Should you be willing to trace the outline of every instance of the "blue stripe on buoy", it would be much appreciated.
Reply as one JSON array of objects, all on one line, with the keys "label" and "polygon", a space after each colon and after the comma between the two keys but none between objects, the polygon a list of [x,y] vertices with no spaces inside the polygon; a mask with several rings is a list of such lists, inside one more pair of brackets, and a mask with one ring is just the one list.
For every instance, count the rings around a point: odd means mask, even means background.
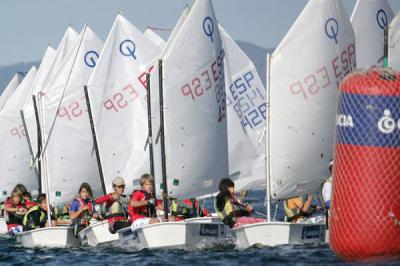
[{"label": "blue stripe on buoy", "polygon": [[336,139],[337,143],[364,146],[389,147],[400,147],[400,96],[389,96],[342,93],[339,100],[339,106],[336,118],[336,125],[337,135]]}]

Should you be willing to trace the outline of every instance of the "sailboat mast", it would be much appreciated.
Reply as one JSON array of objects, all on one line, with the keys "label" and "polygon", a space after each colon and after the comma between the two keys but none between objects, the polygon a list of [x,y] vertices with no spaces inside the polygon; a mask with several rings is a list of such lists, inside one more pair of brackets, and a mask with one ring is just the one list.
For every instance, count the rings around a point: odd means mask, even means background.
[{"label": "sailboat mast", "polygon": [[162,60],[161,58],[158,62],[159,74],[159,90],[160,112],[160,129],[161,151],[161,156],[162,172],[163,192],[164,206],[164,210],[165,220],[168,220],[168,192],[167,185],[166,166],[165,145],[164,124],[164,112],[163,91],[163,75]]},{"label": "sailboat mast", "polygon": [[[41,166],[43,170],[43,181],[45,182],[45,186],[44,193],[46,194],[47,210],[47,221],[49,226],[51,226],[51,213],[50,194],[49,190],[50,186],[50,182],[48,176],[47,152],[42,151],[42,141],[44,142],[46,141],[45,134],[44,135],[45,130],[43,120],[44,122],[43,113],[43,102],[41,98],[39,98],[40,102],[40,107],[42,112],[40,114],[41,116],[39,121],[39,114],[37,106],[35,100],[34,103],[35,113],[37,117],[36,118],[38,122],[42,120],[42,123],[43,127],[38,127],[38,132],[40,129],[40,133],[38,135],[38,140],[40,135],[40,141],[38,144],[38,158],[41,158],[39,162],[39,163],[44,164]],[[40,125],[40,123],[37,124]],[[40,192],[43,193],[43,191]]]},{"label": "sailboat mast", "polygon": [[[150,169],[150,173],[153,177],[154,179],[154,155],[153,150],[152,131],[152,125],[151,116],[152,118],[151,109],[151,102],[150,83],[150,74],[146,72],[146,80],[147,98],[147,102],[148,122],[148,135],[147,144],[149,145],[149,149]],[[156,195],[156,189],[154,185],[153,188],[153,195]]]},{"label": "sailboat mast", "polygon": [[33,150],[30,138],[28,129],[27,128],[26,122],[23,110],[20,110],[20,114],[23,126],[25,132],[25,136],[27,140],[28,145],[32,160],[33,164],[33,168],[35,173],[35,175],[38,181],[38,184],[40,184],[40,178],[38,174],[37,166],[34,164],[36,164],[35,160],[35,156]]},{"label": "sailboat mast", "polygon": [[265,146],[266,152],[266,203],[267,221],[271,222],[271,191],[270,186],[271,188],[270,179],[271,172],[270,157],[271,159],[270,152],[270,75],[271,57],[269,53],[267,53],[266,60],[267,71],[266,80],[266,104],[267,108],[266,133],[266,148]]},{"label": "sailboat mast", "polygon": [[36,96],[34,95],[32,95],[33,104],[35,115],[36,124],[37,128],[37,153],[35,157],[36,157],[37,161],[38,172],[38,176],[39,194],[43,192],[41,180],[41,171],[42,167],[41,163],[41,159],[42,139],[42,134],[39,117],[38,109],[37,105]]},{"label": "sailboat mast", "polygon": [[388,33],[389,29],[388,26],[385,26],[384,29],[384,68],[388,68]]},{"label": "sailboat mast", "polygon": [[90,102],[90,98],[89,100],[87,85],[85,85],[84,88],[85,97],[86,101],[89,118],[91,130],[93,141],[94,149],[95,151],[98,168],[103,194],[107,194],[105,185],[103,172],[100,158],[97,140],[97,138],[94,125],[92,112]]}]

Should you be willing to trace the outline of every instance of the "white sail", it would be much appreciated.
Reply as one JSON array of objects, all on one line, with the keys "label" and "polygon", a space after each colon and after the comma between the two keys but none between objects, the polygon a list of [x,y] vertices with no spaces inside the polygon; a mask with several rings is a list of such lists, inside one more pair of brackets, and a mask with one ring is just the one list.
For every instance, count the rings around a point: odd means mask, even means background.
[{"label": "white sail", "polygon": [[390,24],[389,29],[389,34],[388,55],[388,62],[390,67],[398,71],[400,71],[400,12],[398,12]]},{"label": "white sail", "polygon": [[[32,88],[30,94],[26,99],[22,109],[26,126],[26,130],[29,138],[29,144],[27,141],[28,147],[32,152],[31,156],[34,157],[38,156],[37,151],[37,145],[38,141],[37,136],[37,127],[35,113],[33,103],[32,95],[35,95],[34,91],[36,87],[36,84],[40,84],[42,82],[43,78],[47,74],[50,67],[54,59],[56,53],[54,49],[49,46],[46,50],[42,60],[36,76],[32,84]],[[39,167],[36,163],[36,159],[32,158],[33,159],[34,167]]]},{"label": "white sail", "polygon": [[357,63],[356,61],[357,68],[383,67],[384,39],[384,28],[389,25],[393,18],[393,12],[387,0],[358,0],[355,6],[350,20],[353,27],[355,36],[356,53]]},{"label": "white sail", "polygon": [[217,22],[211,2],[207,0],[197,0],[172,41],[165,51],[163,58],[164,125],[165,130],[166,172],[169,193],[179,197],[195,197],[215,191],[220,179],[228,176],[228,164],[225,91],[224,81],[223,50]]},{"label": "white sail", "polygon": [[269,177],[271,186],[271,197],[281,199],[316,191],[324,177],[328,175],[328,164],[332,157],[333,135],[335,123],[336,100],[338,88],[338,84],[355,66],[354,34],[348,17],[340,1],[322,0],[310,0],[307,5],[275,51],[272,56],[270,66],[270,121],[269,142],[270,152],[268,156],[270,161]]},{"label": "white sail", "polygon": [[265,138],[263,134],[265,130],[266,113],[265,88],[261,80],[253,63],[223,28],[219,25],[225,55],[224,59],[225,75],[225,82],[227,106],[228,143],[229,157],[229,174],[236,184],[236,189],[239,189],[262,186],[265,182]]},{"label": "white sail", "polygon": [[[148,132],[146,94],[146,71],[152,71],[155,58],[160,53],[160,49],[150,41],[133,25],[122,15],[118,15],[108,36],[95,69],[88,84],[88,90],[92,110],[106,188],[107,192],[113,191],[111,184],[113,178],[117,176],[123,176],[130,190],[134,179],[139,180],[142,174],[149,172],[149,151],[144,149],[146,144]],[[90,128],[89,121],[86,126]]]},{"label": "white sail", "polygon": [[185,5],[184,9],[181,14],[176,24],[167,41],[167,42],[164,47],[163,54],[159,57],[161,58],[170,48],[174,43],[176,39],[176,36],[180,31],[185,22],[188,15],[190,11],[190,7],[187,5]]},{"label": "white sail", "polygon": [[166,43],[164,39],[156,33],[150,28],[149,27],[145,30],[144,34],[150,41],[161,49],[163,49]]},{"label": "white sail", "polygon": [[[158,196],[162,196],[162,175],[161,154],[160,131],[160,121],[159,117],[160,113],[159,88],[159,75],[158,62],[155,62],[154,68],[150,76],[151,86],[150,93],[151,91],[152,130],[152,140],[154,155],[154,175],[156,187],[156,192]],[[187,17],[190,10],[189,6],[187,4],[183,10],[164,47],[163,54],[170,47],[175,40],[175,37],[180,30],[184,22]],[[134,187],[140,188],[140,184],[136,182]]]},{"label": "white sail", "polygon": [[69,202],[77,195],[80,184],[84,182],[90,183],[95,196],[102,194],[95,154],[92,149],[93,145],[90,128],[83,88],[87,83],[94,68],[102,47],[103,43],[89,27],[85,26],[73,47],[67,54],[61,63],[61,67],[55,73],[54,77],[44,88],[45,97],[42,98],[41,113],[43,117],[44,155],[45,174],[44,178],[47,182],[50,200],[52,204]]},{"label": "white sail", "polygon": [[[39,98],[44,97],[43,91],[45,86],[51,79],[53,75],[60,66],[61,63],[64,59],[67,53],[72,47],[74,42],[78,36],[78,34],[72,27],[68,27],[56,51],[50,47],[48,48],[42,61],[39,69],[38,74],[32,86],[32,95],[35,95],[37,103],[39,103]],[[34,109],[32,96],[30,95],[27,99],[25,103],[23,108],[27,129],[34,154],[37,155],[37,126]],[[42,91],[42,95],[38,93]]]},{"label": "white sail", "polygon": [[38,183],[33,169],[30,164],[30,155],[28,147],[26,143],[25,132],[21,120],[19,112],[31,91],[32,83],[38,70],[33,66],[13,94],[6,103],[4,107],[0,112],[0,143],[1,147],[0,152],[0,166],[1,176],[0,181],[1,195],[0,200],[5,200],[15,185],[21,183],[25,185],[29,191],[36,190],[38,187]]},{"label": "white sail", "polygon": [[0,111],[2,110],[6,102],[11,96],[14,92],[20,83],[21,82],[20,78],[18,74],[15,74],[6,87],[3,91],[0,97]]},{"label": "white sail", "polygon": [[52,80],[65,60],[65,58],[72,48],[76,41],[79,35],[70,25],[64,34],[62,39],[60,43],[57,48],[57,51],[55,55],[52,63],[46,75],[44,75],[41,79],[36,82],[34,90],[34,94],[38,94],[39,92],[43,93],[48,82]]}]

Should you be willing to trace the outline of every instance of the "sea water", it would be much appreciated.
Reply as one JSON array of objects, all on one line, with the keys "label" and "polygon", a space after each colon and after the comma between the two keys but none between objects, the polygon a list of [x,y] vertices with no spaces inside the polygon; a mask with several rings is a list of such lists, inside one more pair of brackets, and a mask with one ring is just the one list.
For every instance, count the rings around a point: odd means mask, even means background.
[{"label": "sea water", "polygon": [[[160,265],[164,266],[169,265],[240,265],[244,266],[249,265],[253,266],[256,265],[400,265],[400,260],[391,260],[371,262],[345,262],[335,255],[326,244],[318,245],[287,245],[276,247],[254,247],[244,250],[236,250],[233,244],[226,244],[205,249],[200,247],[192,250],[144,250],[138,251],[131,248],[133,247],[115,246],[110,245],[99,247],[87,247],[63,249],[49,249],[41,248],[31,249],[23,248],[16,242],[14,238],[6,237],[0,237],[0,265],[124,265]],[[248,197],[254,199],[252,202],[257,210],[262,211],[263,207],[263,199],[264,195],[260,192],[253,192]],[[284,215],[282,211],[278,209],[278,218]]]}]

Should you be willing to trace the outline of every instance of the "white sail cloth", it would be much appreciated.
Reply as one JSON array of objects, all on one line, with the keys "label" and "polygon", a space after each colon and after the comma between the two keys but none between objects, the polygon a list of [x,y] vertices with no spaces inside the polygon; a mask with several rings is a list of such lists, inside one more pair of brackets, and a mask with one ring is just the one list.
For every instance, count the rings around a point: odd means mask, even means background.
[{"label": "white sail cloth", "polygon": [[217,22],[211,2],[207,0],[197,0],[182,24],[168,43],[162,57],[163,68],[164,117],[165,139],[166,172],[168,188],[168,193],[180,197],[194,197],[214,192],[220,179],[228,176],[227,128],[226,123],[226,105],[223,58],[224,54]]},{"label": "white sail cloth", "polygon": [[157,46],[161,49],[163,49],[164,48],[166,43],[164,39],[156,33],[150,28],[147,28],[144,33],[144,36],[150,40],[153,44]]},{"label": "white sail cloth", "polygon": [[398,12],[390,24],[389,29],[389,34],[388,55],[389,66],[397,71],[400,71],[400,12]]},{"label": "white sail cloth", "polygon": [[24,184],[29,191],[36,190],[38,187],[38,182],[33,169],[30,164],[30,154],[26,140],[25,131],[21,122],[20,112],[19,112],[30,93],[32,84],[37,73],[37,69],[33,66],[29,71],[21,83],[6,103],[2,110],[0,112],[0,143],[1,147],[0,152],[0,170],[1,174],[0,183],[1,193],[0,200],[4,201],[7,197],[15,185],[19,183]]},{"label": "white sail cloth", "polygon": [[82,182],[86,182],[91,185],[94,196],[102,194],[96,159],[92,149],[93,145],[83,88],[87,83],[98,59],[103,43],[89,27],[85,26],[73,46],[62,61],[52,78],[43,89],[43,95],[41,99],[41,108],[43,139],[44,159],[42,160],[44,172],[42,179],[47,186],[51,204],[61,204],[71,201],[78,193],[79,187]]},{"label": "white sail cloth", "polygon": [[339,83],[355,66],[356,61],[353,30],[348,17],[340,1],[320,0],[310,0],[289,31],[273,53],[270,64],[270,109],[269,153],[270,167],[267,171],[270,181],[272,198],[283,199],[316,191],[324,177],[328,175],[328,166],[332,156],[333,136],[335,121],[336,101]]},{"label": "white sail cloth", "polygon": [[257,187],[261,186],[265,184],[265,138],[263,136],[266,124],[266,109],[265,89],[254,65],[248,57],[222,27],[219,25],[225,55],[224,59],[225,75],[225,86],[227,102],[228,145],[229,151],[229,174],[236,184],[236,189],[241,189]]},{"label": "white sail cloth", "polygon": [[14,92],[18,86],[20,84],[21,80],[18,74],[15,74],[3,91],[0,97],[0,111],[2,110],[6,102],[11,96]]},{"label": "white sail cloth", "polygon": [[60,64],[63,60],[68,52],[71,48],[78,35],[76,31],[70,27],[68,27],[56,51],[52,49],[47,51],[46,55],[42,61],[39,69],[38,74],[32,86],[32,92],[27,99],[23,107],[24,114],[27,128],[33,152],[36,156],[38,149],[37,128],[37,124],[35,116],[35,112],[33,102],[32,95],[35,95],[37,104],[39,104],[39,98],[42,96],[38,93],[43,90],[45,86],[51,79],[55,71],[59,68]]},{"label": "white sail cloth", "polygon": [[122,15],[118,15],[108,36],[96,67],[92,74],[88,86],[89,96],[92,108],[94,121],[105,184],[108,192],[114,191],[111,184],[116,175],[124,178],[130,191],[134,180],[139,180],[142,174],[149,172],[149,152],[145,147],[148,135],[146,93],[146,72],[152,71],[155,58],[160,53],[160,49],[149,40],[133,25]]},{"label": "white sail cloth", "polygon": [[389,25],[393,18],[393,12],[387,0],[358,0],[355,6],[350,20],[353,27],[355,36],[356,53],[357,63],[356,61],[357,68],[383,67],[384,39],[384,28]]}]

